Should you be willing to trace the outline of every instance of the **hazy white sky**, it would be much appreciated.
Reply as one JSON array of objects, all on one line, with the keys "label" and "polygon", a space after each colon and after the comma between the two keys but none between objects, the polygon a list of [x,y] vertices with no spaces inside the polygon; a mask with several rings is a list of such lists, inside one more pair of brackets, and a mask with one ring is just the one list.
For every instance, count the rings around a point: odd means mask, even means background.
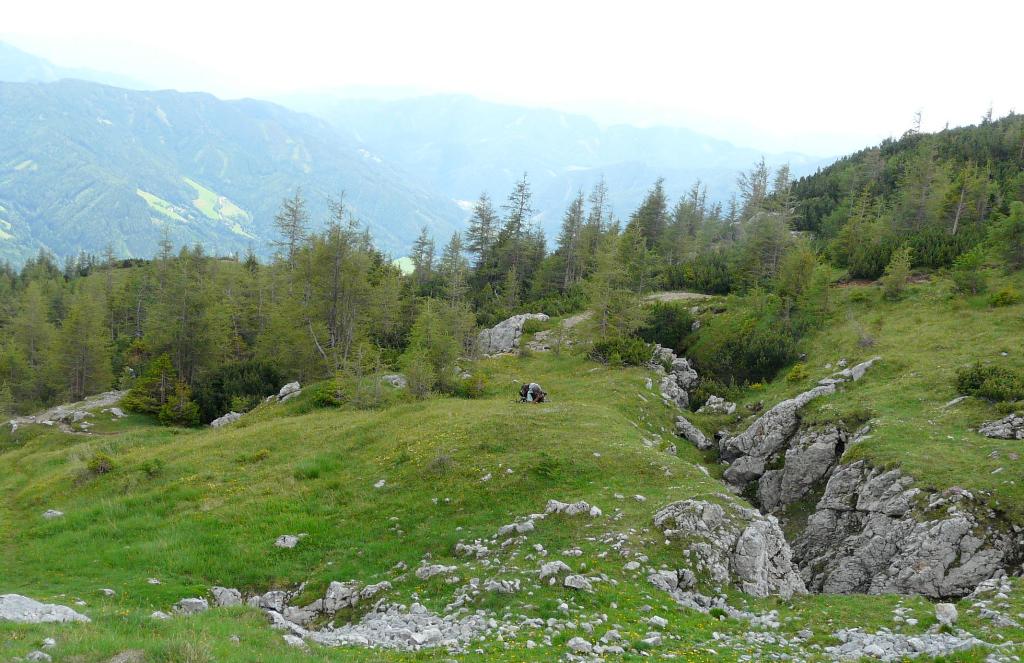
[{"label": "hazy white sky", "polygon": [[1024,110],[1024,1],[841,1],[568,1],[553,0],[316,1],[116,0],[3,2],[0,38],[61,64],[113,71],[164,87],[209,90],[221,96],[267,96],[294,90],[355,85],[399,87],[438,92],[461,92],[499,101],[584,111],[602,120],[685,126],[761,149],[830,154],[852,150],[908,129],[915,111],[923,110],[924,129],[975,122],[991,104],[997,115]]}]

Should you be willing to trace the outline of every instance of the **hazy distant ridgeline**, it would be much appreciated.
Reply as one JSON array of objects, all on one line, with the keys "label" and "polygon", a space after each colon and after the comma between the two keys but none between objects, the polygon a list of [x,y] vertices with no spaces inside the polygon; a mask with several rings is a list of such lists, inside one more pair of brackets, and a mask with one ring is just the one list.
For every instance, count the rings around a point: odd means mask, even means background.
[{"label": "hazy distant ridgeline", "polygon": [[249,247],[266,254],[269,228],[282,199],[301,186],[317,223],[325,216],[326,198],[344,192],[350,211],[370,226],[379,245],[385,250],[403,252],[423,224],[442,237],[460,225],[466,214],[453,204],[416,185],[414,179],[369,156],[319,120],[260,100],[222,101],[204,93],[136,92],[75,80],[52,83],[0,83],[0,137],[0,258],[19,263],[43,247],[59,255],[101,250],[109,241],[121,256],[151,256],[163,227],[169,227],[174,244],[201,242],[212,252],[242,251]]},{"label": "hazy distant ridgeline", "polygon": [[[550,237],[556,232],[563,211],[580,189],[589,190],[603,176],[608,186],[611,209],[623,218],[640,204],[655,179],[665,177],[667,191],[676,198],[699,179],[707,186],[710,199],[725,202],[734,190],[737,174],[759,160],[763,153],[681,128],[662,127],[642,128],[625,125],[602,127],[586,116],[490,103],[464,95],[438,95],[388,101],[340,98],[327,93],[309,93],[280,98],[281,103],[326,118],[341,131],[389,161],[420,175],[436,190],[454,199],[473,200],[483,190],[500,199],[526,171],[535,191],[535,208],[542,213],[541,224]],[[790,153],[764,156],[769,166],[789,163],[794,176],[807,174],[832,160]]]}]

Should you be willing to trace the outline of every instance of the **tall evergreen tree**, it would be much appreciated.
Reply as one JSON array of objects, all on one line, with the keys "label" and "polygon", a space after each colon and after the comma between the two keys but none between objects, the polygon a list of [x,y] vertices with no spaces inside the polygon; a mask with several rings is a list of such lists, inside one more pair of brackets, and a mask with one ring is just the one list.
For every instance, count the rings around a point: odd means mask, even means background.
[{"label": "tall evergreen tree", "polygon": [[300,189],[298,189],[293,197],[284,199],[280,209],[274,220],[274,224],[280,236],[273,243],[280,251],[289,267],[295,268],[295,255],[307,235],[309,222],[309,215]]},{"label": "tall evergreen tree", "polygon": [[101,299],[86,292],[80,292],[72,300],[68,315],[63,321],[57,336],[52,360],[57,379],[67,397],[72,400],[82,400],[85,396],[110,389],[113,379],[111,364],[111,347],[104,314],[104,308]]},{"label": "tall evergreen tree", "polygon": [[583,193],[580,189],[576,198],[571,202],[564,215],[560,234],[558,240],[558,253],[563,257],[564,273],[562,285],[563,292],[567,290],[581,279],[583,275],[583,248],[581,244],[585,213]]},{"label": "tall evergreen tree", "polygon": [[497,240],[499,220],[488,195],[485,191],[480,196],[473,209],[466,235],[466,250],[475,257],[475,266],[479,268]]}]

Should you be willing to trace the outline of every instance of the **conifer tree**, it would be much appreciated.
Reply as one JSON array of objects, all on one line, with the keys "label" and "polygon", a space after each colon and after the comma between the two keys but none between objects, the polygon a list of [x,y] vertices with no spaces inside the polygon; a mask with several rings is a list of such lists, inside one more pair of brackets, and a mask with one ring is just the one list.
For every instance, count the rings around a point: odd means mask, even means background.
[{"label": "conifer tree", "polygon": [[63,321],[57,336],[52,359],[59,384],[63,393],[72,400],[77,401],[88,395],[107,390],[112,386],[111,348],[102,303],[98,297],[82,291],[73,298],[67,316]]},{"label": "conifer tree", "polygon": [[576,198],[571,202],[564,215],[560,234],[558,240],[558,253],[562,256],[564,263],[564,276],[562,282],[562,291],[565,292],[582,278],[583,266],[583,259],[581,242],[584,223],[584,197],[581,189]]},{"label": "conifer tree", "polygon": [[295,256],[301,244],[307,236],[309,221],[309,215],[300,189],[291,198],[283,199],[281,207],[274,220],[274,224],[280,236],[273,243],[280,251],[289,267],[295,268]]},{"label": "conifer tree", "polygon": [[475,257],[475,266],[479,269],[496,242],[498,231],[498,218],[488,195],[485,191],[480,196],[473,209],[466,235],[466,250]]}]

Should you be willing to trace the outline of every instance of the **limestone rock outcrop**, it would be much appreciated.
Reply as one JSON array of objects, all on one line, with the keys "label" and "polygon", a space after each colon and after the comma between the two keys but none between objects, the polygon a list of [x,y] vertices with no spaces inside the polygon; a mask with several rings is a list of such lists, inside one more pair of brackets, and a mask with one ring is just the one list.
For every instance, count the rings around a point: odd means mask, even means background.
[{"label": "limestone rock outcrop", "polygon": [[754,596],[780,595],[784,597],[807,592],[792,558],[790,548],[776,519],[730,502],[726,506],[701,500],[683,500],[665,506],[654,515],[654,523],[664,534],[667,539],[682,541],[697,558],[697,573],[705,573],[715,582],[721,585],[731,584]]},{"label": "limestone rock outcrop", "polygon": [[981,583],[1020,562],[1021,546],[1012,533],[981,522],[974,513],[978,508],[969,492],[953,489],[932,496],[927,507],[920,506],[925,496],[899,469],[886,471],[859,461],[835,468],[814,513],[792,547],[809,589],[829,593],[892,593],[921,594],[935,599],[965,596]]},{"label": "limestone rock outcrop", "polygon": [[491,328],[483,330],[478,334],[477,343],[479,353],[485,355],[493,355],[513,352],[518,350],[523,332],[523,328],[527,320],[547,321],[550,317],[542,313],[522,314],[510,317]]}]

